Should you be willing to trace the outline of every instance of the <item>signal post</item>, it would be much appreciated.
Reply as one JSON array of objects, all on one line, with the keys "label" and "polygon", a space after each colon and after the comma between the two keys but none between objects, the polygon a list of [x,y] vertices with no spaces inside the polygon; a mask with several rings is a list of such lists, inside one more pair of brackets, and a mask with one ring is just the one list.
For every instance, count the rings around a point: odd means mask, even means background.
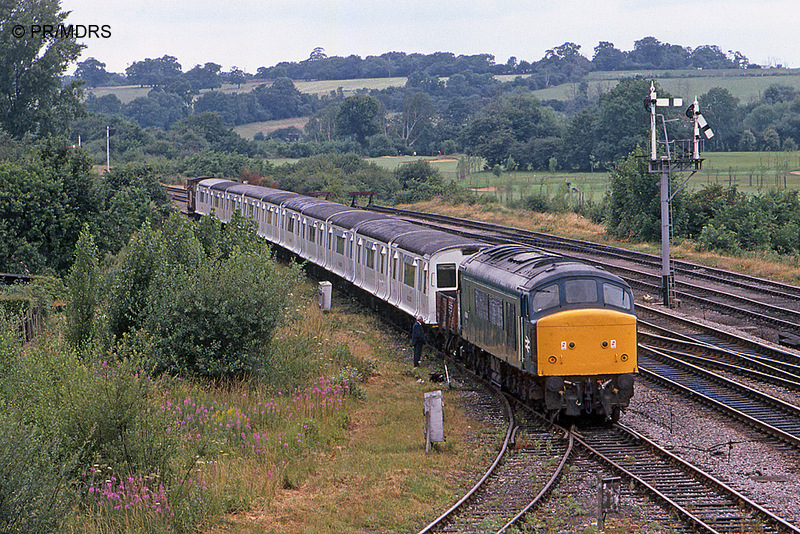
[{"label": "signal post", "polygon": [[[699,110],[697,97],[686,111],[686,115],[693,120],[693,138],[689,140],[669,142],[666,126],[667,121],[662,114],[657,113],[658,107],[681,107],[683,103],[681,98],[658,98],[653,84],[651,81],[650,96],[646,104],[650,112],[651,126],[649,172],[660,174],[661,239],[662,257],[661,268],[663,305],[671,308],[675,301],[674,294],[674,273],[670,256],[671,226],[671,201],[674,196],[702,166],[700,155],[700,133],[709,139],[714,135]],[[690,175],[674,192],[670,191],[672,173],[691,171]],[[657,135],[657,117],[662,119],[664,141],[658,142]],[[659,155],[659,143],[665,147]]]}]

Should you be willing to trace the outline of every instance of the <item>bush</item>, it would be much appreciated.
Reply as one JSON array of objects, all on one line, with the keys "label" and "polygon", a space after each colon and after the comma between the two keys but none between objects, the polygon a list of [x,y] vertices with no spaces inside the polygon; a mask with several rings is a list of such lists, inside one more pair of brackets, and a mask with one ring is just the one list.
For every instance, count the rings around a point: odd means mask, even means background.
[{"label": "bush", "polygon": [[10,417],[5,406],[0,413],[0,532],[7,534],[47,534],[60,531],[61,524],[75,502],[75,496],[72,490],[70,474],[76,470],[78,451],[66,452],[57,436],[47,435],[43,430]]},{"label": "bush", "polygon": [[543,195],[539,194],[525,197],[524,202],[524,207],[529,210],[540,213],[545,213],[551,211],[551,202],[549,198]]},{"label": "bush", "polygon": [[298,269],[281,272],[266,249],[259,252],[235,250],[229,258],[209,259],[194,272],[173,273],[165,285],[156,290],[161,296],[151,307],[146,328],[156,336],[153,366],[156,372],[187,374],[216,379],[247,376],[257,372],[262,364],[265,350],[284,317],[287,296],[298,279]]},{"label": "bush", "polygon": [[709,223],[702,230],[698,239],[701,248],[708,250],[713,250],[731,253],[737,253],[740,249],[740,244],[736,233],[724,227],[717,228],[713,224]]}]

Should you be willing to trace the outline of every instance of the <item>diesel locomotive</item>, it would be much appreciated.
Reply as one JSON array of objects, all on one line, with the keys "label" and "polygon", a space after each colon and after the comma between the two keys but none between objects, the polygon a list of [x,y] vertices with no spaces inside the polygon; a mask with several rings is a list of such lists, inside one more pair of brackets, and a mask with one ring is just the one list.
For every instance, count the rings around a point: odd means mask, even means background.
[{"label": "diesel locomotive", "polygon": [[216,216],[225,223],[237,212],[256,221],[258,235],[364,294],[378,308],[408,319],[421,316],[430,329],[430,338],[484,376],[529,402],[538,404],[552,416],[593,415],[615,420],[632,398],[637,367],[637,330],[632,291],[621,278],[588,264],[521,245],[491,245],[476,239],[466,238],[377,213],[295,193],[219,179],[199,177],[188,180],[189,213]]}]

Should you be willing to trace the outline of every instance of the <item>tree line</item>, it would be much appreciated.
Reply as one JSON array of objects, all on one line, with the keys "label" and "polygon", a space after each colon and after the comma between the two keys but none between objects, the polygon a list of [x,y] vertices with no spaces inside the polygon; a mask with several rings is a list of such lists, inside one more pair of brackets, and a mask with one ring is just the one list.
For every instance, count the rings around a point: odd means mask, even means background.
[{"label": "tree line", "polygon": [[84,81],[91,87],[126,84],[148,86],[179,85],[194,91],[218,88],[223,83],[240,84],[252,79],[269,80],[286,77],[297,80],[327,80],[372,78],[405,77],[417,72],[441,78],[467,72],[498,75],[535,75],[541,72],[545,87],[563,82],[563,76],[574,78],[592,71],[615,71],[645,69],[658,70],[760,68],[739,51],[724,51],[716,45],[703,45],[693,48],[661,42],[656,37],[648,36],[636,41],[632,50],[623,52],[610,41],[602,41],[594,48],[592,60],[580,53],[580,45],[570,42],[548,49],[542,59],[529,61],[512,56],[504,63],[497,63],[494,55],[487,53],[468,55],[457,55],[451,52],[437,52],[429,54],[399,52],[395,51],[363,58],[357,55],[328,57],[321,46],[314,48],[307,59],[299,62],[280,62],[271,67],[261,66],[253,73],[247,73],[235,66],[223,73],[221,65],[211,62],[196,66],[184,73],[176,57],[168,55],[133,62],[123,73],[110,73],[105,69],[106,65],[94,57],[77,64],[75,77]]}]

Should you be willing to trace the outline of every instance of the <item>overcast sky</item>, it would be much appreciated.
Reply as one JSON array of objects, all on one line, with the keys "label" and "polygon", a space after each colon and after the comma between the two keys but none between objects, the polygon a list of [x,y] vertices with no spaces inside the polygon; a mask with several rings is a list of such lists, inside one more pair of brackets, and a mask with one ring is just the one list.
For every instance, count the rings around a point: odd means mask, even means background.
[{"label": "overcast sky", "polygon": [[94,57],[105,63],[108,71],[123,72],[132,62],[167,54],[177,57],[184,71],[207,62],[219,63],[227,72],[233,65],[253,74],[259,66],[271,66],[281,61],[303,61],[319,45],[328,56],[377,55],[390,51],[429,53],[440,51],[462,54],[492,53],[497,63],[505,63],[511,55],[519,60],[538,61],[547,50],[571,41],[581,46],[581,53],[591,60],[599,41],[609,41],[622,50],[632,50],[635,41],[650,35],[662,42],[694,48],[703,45],[717,45],[724,51],[741,51],[753,63],[800,68],[800,44],[796,35],[800,27],[800,3],[796,0],[581,0],[412,0],[398,1],[376,0],[136,0],[62,0],[62,9],[72,12],[66,21],[74,25],[110,25],[111,37],[82,39],[87,46],[80,60]]}]

